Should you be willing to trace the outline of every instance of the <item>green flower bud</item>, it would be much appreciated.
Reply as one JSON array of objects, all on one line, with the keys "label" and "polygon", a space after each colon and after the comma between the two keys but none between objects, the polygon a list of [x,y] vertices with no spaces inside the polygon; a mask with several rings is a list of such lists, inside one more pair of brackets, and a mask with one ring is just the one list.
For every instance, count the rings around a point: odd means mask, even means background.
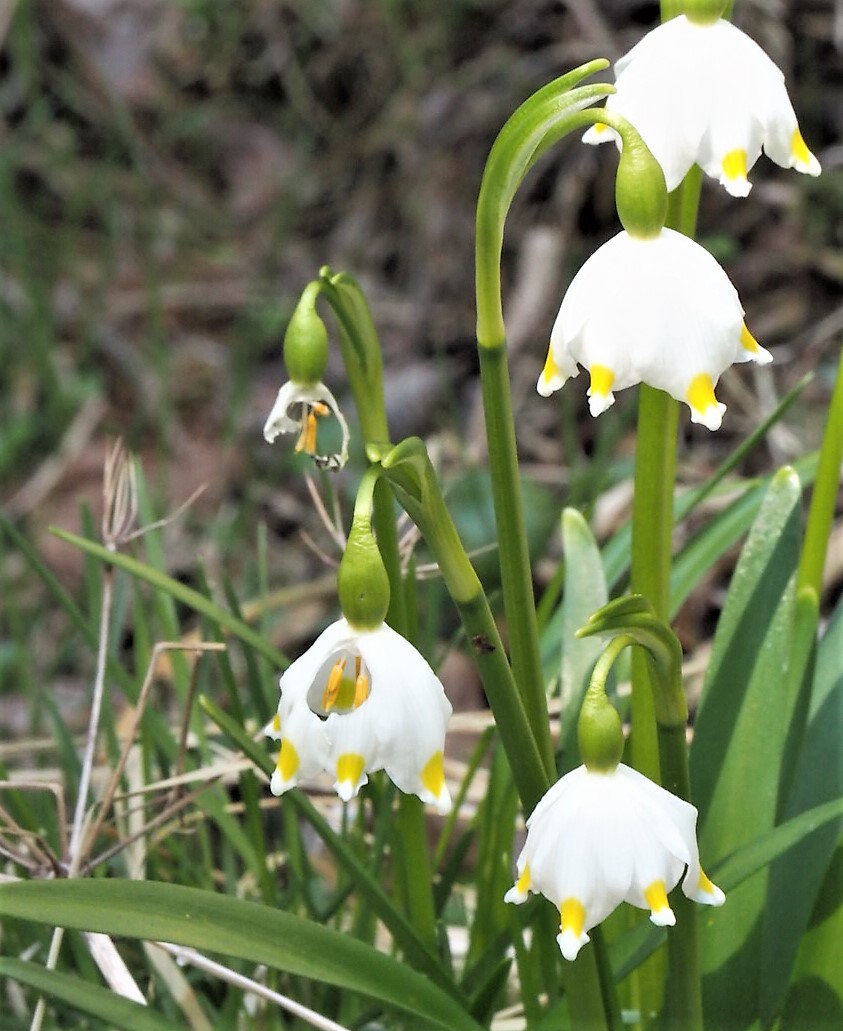
[{"label": "green flower bud", "polygon": [[321,285],[317,280],[306,287],[292,315],[285,334],[283,348],[285,364],[291,381],[299,385],[314,386],[322,380],[326,368],[328,356],[328,334],[324,323],[316,310],[315,304]]},{"label": "green flower bud", "polygon": [[610,773],[617,767],[622,757],[624,746],[624,739],[620,717],[609,701],[601,686],[592,685],[587,692],[580,712],[577,729],[578,743],[582,761],[589,771],[597,773]]},{"label": "green flower bud", "polygon": [[702,25],[714,23],[721,18],[726,5],[725,0],[685,0],[684,7],[684,12],[689,21]]},{"label": "green flower bud", "polygon": [[662,169],[638,133],[630,124],[614,116],[610,124],[620,133],[623,142],[616,179],[615,197],[618,216],[624,228],[631,236],[642,238],[658,236],[664,226],[667,214],[667,189]]}]

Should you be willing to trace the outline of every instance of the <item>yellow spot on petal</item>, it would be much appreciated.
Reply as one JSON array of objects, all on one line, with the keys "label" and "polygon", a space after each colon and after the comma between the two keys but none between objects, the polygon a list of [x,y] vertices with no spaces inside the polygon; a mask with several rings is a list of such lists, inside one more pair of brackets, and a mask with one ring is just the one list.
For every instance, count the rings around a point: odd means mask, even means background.
[{"label": "yellow spot on petal", "polygon": [[798,127],[794,130],[791,142],[791,156],[797,164],[810,165],[812,159],[812,155],[805,142]]},{"label": "yellow spot on petal", "polygon": [[760,349],[758,343],[748,329],[745,323],[742,326],[740,341],[742,348],[751,353],[758,353]]},{"label": "yellow spot on petal", "polygon": [[525,894],[531,887],[531,876],[528,862],[524,867],[524,868],[515,885],[516,891],[521,894]]},{"label": "yellow spot on petal", "polygon": [[715,887],[703,870],[701,868],[698,883],[698,888],[707,894],[715,894],[716,890]]},{"label": "yellow spot on petal", "polygon": [[666,892],[666,887],[664,881],[658,880],[652,883],[644,892],[644,896],[650,909],[653,913],[657,913],[665,909],[669,908]]},{"label": "yellow spot on petal", "polygon": [[275,733],[280,733],[281,728],[280,713],[276,712],[272,720],[272,728]]},{"label": "yellow spot on petal", "polygon": [[609,126],[604,123],[598,122],[593,125],[594,133],[601,134],[608,130]]},{"label": "yellow spot on petal", "polygon": [[708,408],[717,404],[714,392],[712,378],[708,373],[699,373],[691,382],[686,394],[687,401],[693,410],[701,414],[705,412]]},{"label": "yellow spot on petal", "polygon": [[346,663],[346,658],[340,658],[334,665],[330,673],[323,693],[322,702],[322,708],[327,712],[333,708],[337,701],[343,678],[343,674]]},{"label": "yellow spot on petal", "polygon": [[726,178],[731,181],[740,180],[746,180],[747,176],[747,155],[745,150],[738,148],[727,153],[722,160],[722,166],[723,172]]},{"label": "yellow spot on petal", "polygon": [[560,928],[563,935],[566,931],[570,931],[579,939],[583,932],[585,920],[585,909],[581,902],[574,898],[567,898],[560,906]]},{"label": "yellow spot on petal", "polygon": [[421,771],[420,778],[423,785],[435,798],[438,798],[443,790],[445,783],[443,760],[443,755],[442,751],[438,751],[430,758]]},{"label": "yellow spot on petal", "polygon": [[299,767],[299,758],[295,748],[288,738],[283,740],[281,750],[277,762],[277,769],[284,783],[292,779]]},{"label": "yellow spot on petal", "polygon": [[365,760],[362,755],[355,753],[345,753],[338,758],[336,770],[337,770],[337,781],[340,783],[347,782],[356,787],[360,780],[364,770],[365,764]]},{"label": "yellow spot on petal", "polygon": [[612,370],[603,365],[595,364],[590,368],[590,390],[592,395],[599,395],[605,397],[610,393],[615,378]]},{"label": "yellow spot on petal", "polygon": [[559,369],[554,357],[552,347],[549,347],[545,364],[542,373],[542,377],[545,382],[549,383],[555,378],[559,376]]}]

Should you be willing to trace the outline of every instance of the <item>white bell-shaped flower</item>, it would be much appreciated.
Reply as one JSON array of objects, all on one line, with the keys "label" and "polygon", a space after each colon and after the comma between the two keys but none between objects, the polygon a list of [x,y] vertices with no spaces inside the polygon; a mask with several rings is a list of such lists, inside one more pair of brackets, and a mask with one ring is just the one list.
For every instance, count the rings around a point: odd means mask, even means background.
[{"label": "white bell-shaped flower", "polygon": [[[634,125],[663,169],[668,190],[676,189],[695,162],[735,196],[747,196],[751,186],[746,177],[763,150],[776,164],[815,176],[820,173],[820,165],[803,140],[781,71],[752,39],[724,19],[701,23],[681,15],[655,28],[615,64],[616,92],[607,99],[607,109],[621,115]],[[600,125],[588,130],[582,139],[594,144],[619,137],[610,128]]]},{"label": "white bell-shaped flower", "polygon": [[542,894],[560,909],[560,933],[557,938],[563,957],[572,961],[589,938],[587,932],[603,920],[623,901],[650,911],[652,922],[663,927],[676,924],[666,896],[685,874],[681,887],[687,898],[717,907],[725,901],[724,893],[709,880],[700,866],[696,834],[697,809],[621,763],[610,772],[590,772],[584,765],[565,775],[543,796],[527,822],[527,840],[517,862],[518,879],[504,899],[520,905],[532,891]]},{"label": "white bell-shaped flower", "polygon": [[[281,388],[264,427],[264,438],[271,444],[280,434],[293,433],[300,434],[294,449],[310,455],[319,467],[338,470],[344,466],[348,457],[349,431],[347,423],[332,392],[321,381],[310,385],[288,381]],[[340,451],[333,454],[321,454],[317,452],[318,419],[330,414],[337,420],[342,433]]]},{"label": "white bell-shaped flower", "polygon": [[418,651],[385,623],[369,631],[353,628],[344,617],[327,628],[307,651],[286,670],[280,681],[281,695],[277,713],[264,732],[283,743],[269,787],[276,796],[296,785],[299,779],[313,777],[323,770],[335,776],[335,790],[344,801],[350,800],[367,781],[367,773],[383,769],[398,788],[436,806],[438,812],[447,813],[452,805],[444,776],[443,753],[446,728],[452,709],[439,679]]},{"label": "white bell-shaped flower", "polygon": [[720,427],[725,406],[715,399],[714,388],[722,372],[735,362],[754,361],[763,365],[773,360],[769,352],[759,346],[746,327],[738,295],[721,266],[704,248],[677,232],[664,228],[657,236],[640,238],[622,231],[597,250],[584,264],[570,284],[554,325],[546,364],[536,386],[544,397],[559,389],[568,378],[578,375],[577,362],[590,372],[589,407],[596,417],[614,403],[614,392],[644,381],[690,406],[692,420],[714,430]]}]

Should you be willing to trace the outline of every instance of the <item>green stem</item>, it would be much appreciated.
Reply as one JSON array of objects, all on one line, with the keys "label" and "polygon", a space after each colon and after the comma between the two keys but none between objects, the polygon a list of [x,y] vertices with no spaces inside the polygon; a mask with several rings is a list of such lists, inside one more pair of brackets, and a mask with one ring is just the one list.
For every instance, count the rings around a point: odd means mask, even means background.
[{"label": "green stem", "polygon": [[812,495],[797,579],[797,590],[807,588],[812,590],[818,603],[821,596],[826,555],[838,494],[841,464],[843,460],[843,351],[841,353],[836,382],[831,401],[827,422],[820,453],[819,465]]},{"label": "green stem", "polygon": [[541,665],[532,576],[521,492],[506,349],[480,347],[480,362],[492,489],[496,518],[504,602],[513,672],[544,767],[549,777],[554,775],[553,751],[550,734],[546,694]]},{"label": "green stem", "polygon": [[[633,592],[648,598],[657,616],[666,619],[669,615],[669,587],[673,517],[673,495],[675,475],[675,448],[678,420],[678,403],[665,393],[643,384],[640,389],[632,526],[631,583]],[[632,727],[630,750],[632,766],[659,783],[658,745],[652,691],[644,657],[636,654],[633,658]]]}]

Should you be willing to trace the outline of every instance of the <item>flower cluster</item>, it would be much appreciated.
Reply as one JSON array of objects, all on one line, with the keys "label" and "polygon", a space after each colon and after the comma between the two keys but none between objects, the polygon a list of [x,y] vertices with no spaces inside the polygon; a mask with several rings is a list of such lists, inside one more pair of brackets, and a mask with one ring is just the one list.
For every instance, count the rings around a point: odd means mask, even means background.
[{"label": "flower cluster", "polygon": [[652,923],[671,927],[676,921],[666,897],[686,872],[681,884],[684,895],[698,902],[718,906],[724,902],[725,894],[710,881],[701,868],[695,832],[697,809],[621,763],[609,772],[594,771],[582,766],[560,779],[541,799],[527,822],[527,840],[517,862],[518,880],[505,896],[506,902],[523,903],[531,892],[539,892],[560,908],[560,932],[557,939],[563,957],[572,961],[589,938],[587,932],[607,917],[623,901],[650,911]]},{"label": "flower cluster", "polygon": [[436,806],[438,812],[447,813],[452,805],[444,777],[443,752],[446,727],[452,710],[440,682],[423,657],[402,637],[385,624],[370,630],[353,628],[344,617],[327,628],[307,651],[286,670],[280,681],[281,694],[277,713],[266,729],[267,735],[282,742],[270,788],[276,796],[296,785],[300,778],[310,778],[325,770],[335,776],[335,790],[344,801],[351,800],[368,780],[367,773],[383,769],[398,788]]}]

